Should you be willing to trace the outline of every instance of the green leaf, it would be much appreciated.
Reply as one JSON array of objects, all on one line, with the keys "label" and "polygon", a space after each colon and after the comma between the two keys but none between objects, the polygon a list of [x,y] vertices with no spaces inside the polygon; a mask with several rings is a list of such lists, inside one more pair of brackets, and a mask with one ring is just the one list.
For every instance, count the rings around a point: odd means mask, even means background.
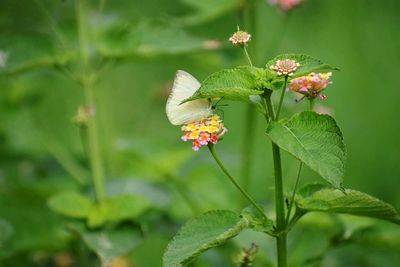
[{"label": "green leaf", "polygon": [[138,217],[151,207],[151,205],[149,201],[143,197],[131,195],[124,195],[108,198],[102,203],[93,207],[88,215],[88,226],[92,228],[101,226],[108,222],[117,222],[129,219],[134,219]]},{"label": "green leaf", "polygon": [[99,35],[96,45],[99,51],[104,57],[121,59],[140,56],[149,57],[164,55],[172,55],[207,49],[203,39],[192,35],[176,25],[162,21],[143,21],[133,25],[126,27],[124,22],[122,25],[118,24],[103,30]]},{"label": "green leaf", "polygon": [[342,134],[334,119],[328,115],[323,115],[307,111],[295,115],[288,121],[284,120],[277,122],[272,121],[267,128],[267,134],[273,142],[303,162],[333,185],[337,187],[341,185],[344,174],[345,168],[346,153],[344,144]]},{"label": "green leaf", "polygon": [[204,0],[200,1],[196,0],[182,0],[183,3],[188,5],[197,11],[189,15],[182,18],[182,23],[189,25],[194,25],[199,24],[210,21],[231,11],[235,9],[239,4],[239,0]]},{"label": "green leaf", "polygon": [[9,34],[0,39],[0,45],[2,56],[2,63],[0,67],[0,75],[6,75],[19,74],[25,72],[43,68],[52,68],[56,66],[62,66],[67,64],[72,61],[77,57],[77,53],[74,51],[60,51],[54,46],[53,41],[46,36],[40,35],[32,35],[27,34],[23,35],[13,34]]},{"label": "green leaf", "polygon": [[68,217],[79,218],[86,218],[92,208],[93,204],[91,200],[85,196],[75,192],[63,192],[53,196],[48,200],[48,204],[51,209],[56,212]]},{"label": "green leaf", "polygon": [[109,181],[106,185],[106,192],[109,197],[113,197],[121,195],[127,195],[138,196],[148,200],[152,205],[158,208],[165,208],[171,203],[170,195],[162,188],[156,185],[144,180],[132,179],[120,179]]},{"label": "green leaf", "polygon": [[293,75],[292,77],[297,77],[305,75],[312,72],[323,72],[335,70],[340,70],[337,68],[325,63],[320,60],[310,56],[302,54],[282,54],[267,62],[266,67],[269,70],[271,66],[275,65],[277,60],[287,59],[291,59],[296,61],[301,64],[300,65],[300,66]]},{"label": "green leaf", "polygon": [[87,246],[98,255],[102,263],[102,266],[109,266],[109,263],[116,257],[124,255],[135,248],[139,244],[141,240],[140,234],[134,229],[130,228],[122,228],[107,230],[103,230],[93,231],[86,229],[83,225],[75,224],[73,225],[69,225],[69,228],[73,231],[79,234]]},{"label": "green leaf", "polygon": [[249,102],[249,96],[254,95],[258,95],[263,93],[263,85],[267,80],[267,73],[264,69],[248,66],[244,66],[233,69],[227,69],[219,71],[209,76],[202,82],[201,86],[195,94],[184,102],[202,98],[212,98],[223,97],[226,99]]},{"label": "green leaf", "polygon": [[317,211],[337,213],[343,213],[361,216],[376,218],[389,221],[400,225],[400,217],[396,210],[390,205],[380,200],[365,193],[354,190],[347,189],[343,191],[326,185],[317,184],[313,184],[305,187],[300,190],[298,195],[296,198],[296,204],[298,208],[307,211]]},{"label": "green leaf", "polygon": [[210,248],[218,246],[224,243],[238,234],[245,228],[249,227],[249,221],[245,218],[234,212],[226,210],[219,210],[207,212],[191,220],[185,224],[174,238],[169,244],[164,254],[163,261],[163,267],[169,267],[182,266],[192,261],[194,258]]},{"label": "green leaf", "polygon": [[241,211],[241,216],[248,220],[249,224],[249,228],[251,228],[255,231],[267,233],[269,234],[273,229],[273,221],[262,216],[258,210],[253,206],[248,206],[247,208],[243,209],[242,213]]}]

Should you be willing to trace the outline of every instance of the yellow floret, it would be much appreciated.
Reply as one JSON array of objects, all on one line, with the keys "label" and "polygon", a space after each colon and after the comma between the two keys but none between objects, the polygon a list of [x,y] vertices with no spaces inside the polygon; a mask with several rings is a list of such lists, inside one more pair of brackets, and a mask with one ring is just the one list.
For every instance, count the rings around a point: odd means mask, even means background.
[{"label": "yellow floret", "polygon": [[191,123],[187,125],[185,130],[188,131],[195,131],[199,129],[199,126],[198,125],[194,123]]},{"label": "yellow floret", "polygon": [[209,127],[205,125],[201,125],[199,129],[201,132],[208,132],[209,131]]},{"label": "yellow floret", "polygon": [[219,127],[213,126],[209,126],[208,129],[209,134],[210,133],[214,133],[219,131]]},{"label": "yellow floret", "polygon": [[199,137],[200,133],[199,131],[193,131],[189,133],[189,137],[187,138],[194,140],[192,139],[197,139]]}]

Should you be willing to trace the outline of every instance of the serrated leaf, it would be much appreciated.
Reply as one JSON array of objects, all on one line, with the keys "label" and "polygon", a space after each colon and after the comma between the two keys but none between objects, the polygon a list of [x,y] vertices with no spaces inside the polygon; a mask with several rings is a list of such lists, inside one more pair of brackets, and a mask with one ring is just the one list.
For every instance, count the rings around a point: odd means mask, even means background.
[{"label": "serrated leaf", "polygon": [[152,206],[149,201],[143,197],[130,195],[123,195],[105,199],[103,203],[93,206],[88,215],[88,226],[93,228],[94,227],[98,227],[108,222],[117,222],[128,219],[134,219],[141,215],[148,209]]},{"label": "serrated leaf", "polygon": [[83,240],[90,250],[94,251],[98,256],[102,262],[102,266],[109,266],[109,263],[116,257],[121,256],[131,251],[140,243],[141,239],[139,232],[131,228],[122,228],[107,230],[97,230],[95,231],[86,229],[83,225],[75,224],[73,225],[69,225],[69,228],[80,235]]},{"label": "serrated leaf", "polygon": [[249,221],[245,218],[234,212],[226,210],[219,210],[207,212],[189,221],[182,227],[174,238],[169,244],[163,256],[163,267],[171,267],[182,266],[192,261],[197,256],[209,249],[221,245],[241,232],[241,231],[249,226]]},{"label": "serrated leaf", "polygon": [[376,218],[393,222],[393,223],[400,224],[400,217],[396,210],[390,205],[380,200],[365,193],[350,189],[342,190],[325,185],[317,184],[309,185],[301,189],[296,199],[296,204],[298,208],[308,211],[317,211],[337,213],[343,213],[361,216]]},{"label": "serrated leaf", "polygon": [[243,101],[248,102],[251,95],[258,95],[264,93],[261,84],[265,79],[267,73],[264,69],[246,66],[230,69],[225,69],[212,74],[201,83],[201,86],[195,94],[184,102],[202,98],[212,98],[223,97],[226,99]]},{"label": "serrated leaf", "polygon": [[267,128],[267,134],[273,142],[303,162],[319,174],[323,178],[333,185],[337,187],[341,185],[344,174],[345,168],[346,153],[344,144],[342,134],[334,119],[328,115],[322,115],[314,112],[306,111],[295,115],[288,121],[283,120],[278,122],[272,121]]},{"label": "serrated leaf", "polygon": [[275,65],[277,60],[287,59],[291,59],[296,61],[301,64],[300,65],[300,66],[293,75],[292,77],[297,77],[305,75],[312,72],[323,72],[327,71],[338,70],[338,68],[331,65],[325,63],[318,59],[311,56],[306,55],[302,54],[282,54],[269,61],[268,61],[266,65],[267,69],[270,69],[271,66]]},{"label": "serrated leaf", "polygon": [[189,15],[182,18],[182,23],[190,25],[194,25],[199,24],[210,21],[223,15],[228,12],[235,9],[239,4],[239,0],[204,0],[200,1],[196,0],[183,0],[182,2],[187,5],[191,6],[191,7],[197,11]]},{"label": "serrated leaf", "polygon": [[93,202],[85,196],[75,192],[62,192],[51,197],[48,201],[48,206],[54,211],[68,217],[77,218],[86,218],[93,206]]}]

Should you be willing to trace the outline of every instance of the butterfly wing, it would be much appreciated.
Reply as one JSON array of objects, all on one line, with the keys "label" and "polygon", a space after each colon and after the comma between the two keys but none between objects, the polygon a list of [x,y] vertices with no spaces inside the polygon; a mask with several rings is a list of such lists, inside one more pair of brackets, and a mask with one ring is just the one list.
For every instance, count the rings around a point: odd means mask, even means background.
[{"label": "butterfly wing", "polygon": [[169,120],[173,125],[180,125],[204,118],[210,116],[212,112],[210,101],[205,99],[194,100],[183,104],[181,104],[182,101],[190,97],[199,89],[201,85],[198,80],[188,73],[179,69],[176,74],[174,82],[171,93],[168,99],[166,107],[166,113]]}]

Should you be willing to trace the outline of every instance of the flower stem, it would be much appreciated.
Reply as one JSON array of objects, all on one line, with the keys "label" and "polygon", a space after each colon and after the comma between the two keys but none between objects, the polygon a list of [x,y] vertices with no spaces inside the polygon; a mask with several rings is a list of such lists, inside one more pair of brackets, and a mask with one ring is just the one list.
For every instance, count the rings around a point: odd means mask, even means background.
[{"label": "flower stem", "polygon": [[300,162],[297,174],[297,176],[293,192],[292,193],[292,194],[286,218],[286,224],[288,224],[290,219],[291,210],[293,207],[295,195],[298,187],[300,176],[302,168],[302,162]]},{"label": "flower stem", "polygon": [[281,94],[279,103],[278,108],[276,114],[275,120],[278,120],[279,118],[280,112],[282,107],[284,96],[285,96],[286,88],[288,80],[288,76],[285,76],[284,85],[283,85]]},{"label": "flower stem", "polygon": [[[280,233],[276,236],[277,252],[277,259],[278,267],[287,267],[287,240],[286,225],[284,203],[283,185],[282,172],[281,159],[280,150],[279,146],[272,142],[272,148],[274,165],[275,187],[275,199],[276,221],[276,232]],[[278,116],[274,116],[274,113],[271,98],[271,93],[263,96],[266,101],[268,112],[271,118],[274,118],[275,122],[278,118]]]},{"label": "flower stem", "polygon": [[315,100],[315,98],[313,98],[309,100],[309,110],[312,111],[314,110]]},{"label": "flower stem", "polygon": [[246,47],[244,46],[242,46],[243,51],[245,56],[247,60],[249,65],[252,66],[253,66],[252,60],[251,59],[249,55]]},{"label": "flower stem", "polygon": [[[76,3],[76,11],[78,23],[79,41],[80,51],[83,68],[83,73],[81,80],[85,94],[85,101],[86,105],[95,108],[94,85],[94,80],[92,79],[88,43],[86,37],[87,37],[85,17],[86,1],[84,0],[78,0]],[[105,197],[104,182],[104,174],[98,136],[96,118],[95,116],[88,122],[87,129],[88,149],[94,189],[98,203],[102,203]]]},{"label": "flower stem", "polygon": [[265,215],[263,210],[252,198],[247,192],[242,189],[242,188],[230,174],[227,170],[223,164],[220,160],[216,152],[215,148],[213,144],[209,144],[208,146],[209,150],[212,155],[214,159],[221,169],[233,184],[249,202],[254,206],[265,219],[267,219],[266,215]]}]

